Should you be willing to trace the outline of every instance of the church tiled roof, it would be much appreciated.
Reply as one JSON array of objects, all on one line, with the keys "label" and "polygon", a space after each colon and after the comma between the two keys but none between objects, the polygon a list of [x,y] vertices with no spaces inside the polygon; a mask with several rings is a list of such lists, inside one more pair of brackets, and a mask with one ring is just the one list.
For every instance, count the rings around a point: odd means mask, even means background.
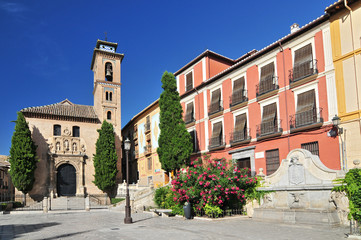
[{"label": "church tiled roof", "polygon": [[67,99],[63,100],[65,101],[49,105],[33,107],[25,108],[20,111],[29,117],[41,117],[50,118],[59,117],[72,118],[68,120],[83,119],[87,119],[98,120],[98,117],[95,112],[93,106],[82,105],[74,104]]}]

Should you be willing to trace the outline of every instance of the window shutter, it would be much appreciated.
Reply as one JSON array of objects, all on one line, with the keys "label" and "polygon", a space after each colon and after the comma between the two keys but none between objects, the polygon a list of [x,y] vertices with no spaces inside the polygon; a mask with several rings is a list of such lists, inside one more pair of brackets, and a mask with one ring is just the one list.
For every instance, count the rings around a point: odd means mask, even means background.
[{"label": "window shutter", "polygon": [[186,84],[187,90],[189,90],[194,87],[193,86],[192,72],[191,72],[187,74],[186,77]]},{"label": "window shutter", "polygon": [[315,100],[315,93],[314,89],[313,89],[306,92],[299,94],[297,100],[297,112],[302,112],[311,110],[315,108],[316,107]]},{"label": "window shutter", "polygon": [[242,91],[244,89],[245,81],[244,77],[240,77],[242,78],[235,80],[233,86],[233,90],[234,92],[238,91]]},{"label": "window shutter", "polygon": [[213,90],[212,95],[211,104],[214,105],[212,104],[216,104],[220,102],[221,93],[220,89],[218,89],[214,91]]},{"label": "window shutter", "polygon": [[222,135],[222,122],[218,122],[213,125],[213,129],[212,138],[219,137],[223,136]]},{"label": "window shutter", "polygon": [[262,122],[267,122],[276,120],[277,116],[277,107],[276,103],[272,103],[272,104],[267,105],[263,107]]},{"label": "window shutter", "polygon": [[193,102],[189,103],[188,102],[186,109],[185,121],[188,122],[192,121],[193,120],[193,116],[194,112]]},{"label": "window shutter", "polygon": [[313,57],[312,52],[312,45],[310,44],[307,45],[295,51],[294,65],[297,66],[299,64],[309,61],[311,61]]},{"label": "window shutter", "polygon": [[244,129],[246,125],[247,118],[246,117],[246,113],[239,115],[236,117],[235,127],[235,131],[240,131],[244,130]]},{"label": "window shutter", "polygon": [[260,81],[265,81],[270,78],[274,75],[274,63],[273,62],[266,65],[261,68],[261,77]]}]

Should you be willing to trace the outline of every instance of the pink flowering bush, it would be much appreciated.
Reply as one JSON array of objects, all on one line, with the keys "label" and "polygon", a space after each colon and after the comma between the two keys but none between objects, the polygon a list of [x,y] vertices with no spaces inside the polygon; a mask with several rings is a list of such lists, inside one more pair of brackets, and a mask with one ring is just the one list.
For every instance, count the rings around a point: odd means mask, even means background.
[{"label": "pink flowering bush", "polygon": [[257,184],[257,178],[253,177],[249,177],[250,173],[250,169],[239,169],[235,166],[228,164],[225,159],[216,159],[210,160],[208,156],[205,156],[205,163],[204,165],[201,157],[195,161],[191,162],[189,167],[182,169],[172,182],[173,199],[177,205],[183,206],[185,202],[190,202],[195,210],[199,210],[204,209],[205,206],[216,206],[221,209],[232,208],[241,208],[245,203],[246,197],[248,192],[253,192]]}]

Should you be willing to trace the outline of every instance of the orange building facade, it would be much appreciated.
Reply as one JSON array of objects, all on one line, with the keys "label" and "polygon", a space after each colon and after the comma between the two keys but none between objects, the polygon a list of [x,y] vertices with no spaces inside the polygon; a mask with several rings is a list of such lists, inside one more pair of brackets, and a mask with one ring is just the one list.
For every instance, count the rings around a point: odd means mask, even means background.
[{"label": "orange building facade", "polygon": [[221,158],[232,159],[238,166],[251,168],[254,174],[259,173],[263,168],[263,173],[268,175],[276,171],[280,163],[290,151],[296,148],[304,148],[319,156],[322,162],[331,169],[342,169],[344,164],[340,159],[339,142],[338,136],[330,137],[328,133],[333,127],[331,119],[337,112],[337,102],[335,86],[335,76],[332,57],[329,16],[324,15],[301,28],[296,25],[291,26],[291,33],[259,51],[253,50],[237,59],[233,60],[208,50],[198,56],[175,73],[187,128],[193,138],[194,148],[193,160],[206,152],[213,158]]}]

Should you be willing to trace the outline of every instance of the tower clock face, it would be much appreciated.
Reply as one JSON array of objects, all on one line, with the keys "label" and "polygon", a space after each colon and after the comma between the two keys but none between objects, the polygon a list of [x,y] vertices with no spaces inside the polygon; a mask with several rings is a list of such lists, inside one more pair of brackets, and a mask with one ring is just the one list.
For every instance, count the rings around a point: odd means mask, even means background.
[{"label": "tower clock face", "polygon": [[114,47],[101,44],[99,47],[100,50],[102,50],[114,53],[115,52],[115,48]]}]

